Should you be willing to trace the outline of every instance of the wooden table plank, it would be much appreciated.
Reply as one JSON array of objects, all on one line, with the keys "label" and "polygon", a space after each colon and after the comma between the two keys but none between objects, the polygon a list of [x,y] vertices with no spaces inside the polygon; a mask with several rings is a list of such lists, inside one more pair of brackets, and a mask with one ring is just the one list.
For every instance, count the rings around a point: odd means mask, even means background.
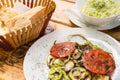
[{"label": "wooden table plank", "polygon": [[111,36],[120,42],[120,26],[117,27],[113,29],[101,31]]},{"label": "wooden table plank", "polygon": [[75,3],[77,1],[75,0],[62,0],[65,1],[72,3]]},{"label": "wooden table plank", "polygon": [[56,9],[51,19],[53,21],[59,23],[64,24],[68,26],[76,26],[74,25],[70,22],[70,21],[68,17],[64,12],[64,10],[68,9],[74,5],[74,3],[67,2],[67,0],[54,0],[56,4]]},{"label": "wooden table plank", "polygon": [[30,42],[28,45],[21,46],[21,47],[16,49],[12,51],[4,51],[4,50],[0,48],[0,80],[3,80],[1,79],[6,80],[25,80],[23,72],[23,63],[24,57],[26,53],[26,52],[30,46]]}]

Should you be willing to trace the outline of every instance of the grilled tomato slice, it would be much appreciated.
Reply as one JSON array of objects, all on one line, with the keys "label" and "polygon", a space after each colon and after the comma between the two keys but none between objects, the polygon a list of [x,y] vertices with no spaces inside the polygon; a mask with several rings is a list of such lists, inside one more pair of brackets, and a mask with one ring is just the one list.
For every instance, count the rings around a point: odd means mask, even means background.
[{"label": "grilled tomato slice", "polygon": [[57,58],[61,58],[68,57],[68,56],[73,54],[75,47],[75,43],[73,42],[61,42],[63,43],[58,43],[54,45],[53,46],[50,51],[50,54],[55,57]]},{"label": "grilled tomato slice", "polygon": [[87,69],[91,72],[97,74],[110,74],[114,71],[115,67],[115,64],[113,58],[110,54],[110,53],[107,52],[102,50],[91,50],[90,52],[89,50],[89,54],[88,52],[84,57],[83,61],[84,63],[83,64],[85,67]]}]

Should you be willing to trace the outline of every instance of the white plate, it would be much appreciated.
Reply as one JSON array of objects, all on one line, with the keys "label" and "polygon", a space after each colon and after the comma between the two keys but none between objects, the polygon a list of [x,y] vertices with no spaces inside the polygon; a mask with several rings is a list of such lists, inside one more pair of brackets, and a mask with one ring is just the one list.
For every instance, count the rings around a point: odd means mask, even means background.
[{"label": "white plate", "polygon": [[[93,43],[99,46],[105,50],[109,52],[113,53],[113,56],[115,60],[116,68],[114,75],[112,76],[112,80],[120,80],[120,77],[117,75],[120,74],[120,71],[118,71],[118,69],[120,70],[119,66],[120,66],[120,43],[116,41],[116,40],[109,36],[101,32],[93,30],[94,29],[80,28],[72,28],[70,29],[66,29],[55,31],[49,34],[44,36],[35,42],[30,48],[27,53],[25,57],[24,62],[23,68],[26,80],[47,80],[48,76],[48,72],[49,70],[46,63],[46,60],[49,53],[49,51],[53,44],[56,39],[58,43],[59,42],[62,42],[67,41],[67,36],[73,34],[82,34],[84,36]],[[76,41],[80,43],[80,42],[83,43],[83,40],[82,39],[78,37],[74,37],[73,39],[72,37],[72,41]]]},{"label": "white plate", "polygon": [[84,3],[84,0],[77,0],[76,4],[74,6],[67,10],[65,10],[65,12],[68,16],[71,21],[76,25],[80,27],[84,27],[91,28],[97,30],[106,30],[114,28],[120,25],[120,16],[118,16],[115,20],[110,23],[98,26],[92,25],[84,21],[81,16],[80,12],[79,8],[80,9],[79,7]]}]

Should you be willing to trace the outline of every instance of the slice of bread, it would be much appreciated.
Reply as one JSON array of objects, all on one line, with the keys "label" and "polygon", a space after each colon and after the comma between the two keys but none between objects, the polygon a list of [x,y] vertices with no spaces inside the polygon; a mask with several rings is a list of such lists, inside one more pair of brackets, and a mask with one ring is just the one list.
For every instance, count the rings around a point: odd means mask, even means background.
[{"label": "slice of bread", "polygon": [[1,7],[3,6],[0,6],[0,35],[4,34],[9,31],[8,30],[8,29],[5,25],[5,21],[7,21],[9,19],[14,17],[18,15],[18,13],[15,9],[11,8],[9,8],[5,6]]},{"label": "slice of bread", "polygon": [[37,7],[31,9],[22,14],[21,14],[9,19],[6,21],[5,22],[6,27],[13,29],[19,29],[23,27],[26,27],[36,23],[36,20],[40,19],[41,17],[42,19],[44,14],[45,8],[41,6],[37,6]]},{"label": "slice of bread", "polygon": [[3,7],[0,8],[0,28],[3,28],[4,26],[4,22],[9,19],[14,17],[14,16],[18,15],[18,13],[15,9],[11,8],[8,8],[3,6]]}]

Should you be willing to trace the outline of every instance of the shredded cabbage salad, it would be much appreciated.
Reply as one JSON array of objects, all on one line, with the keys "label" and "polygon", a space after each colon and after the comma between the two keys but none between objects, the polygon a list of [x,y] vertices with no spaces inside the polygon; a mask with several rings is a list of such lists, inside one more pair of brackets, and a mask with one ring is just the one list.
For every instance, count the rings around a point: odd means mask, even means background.
[{"label": "shredded cabbage salad", "polygon": [[103,18],[116,15],[119,14],[120,14],[120,4],[119,3],[114,1],[115,0],[87,0],[87,1],[83,7],[82,5],[82,10],[81,11],[89,16],[98,17],[99,18]]}]

